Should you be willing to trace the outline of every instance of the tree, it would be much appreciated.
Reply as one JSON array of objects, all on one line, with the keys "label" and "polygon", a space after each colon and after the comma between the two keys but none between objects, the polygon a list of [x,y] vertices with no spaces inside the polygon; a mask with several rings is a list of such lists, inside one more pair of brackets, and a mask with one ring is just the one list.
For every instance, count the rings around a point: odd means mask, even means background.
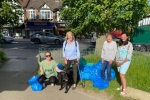
[{"label": "tree", "polygon": [[137,27],[138,23],[139,20],[143,18],[148,14],[147,9],[148,11],[148,0],[63,0],[63,8],[60,13],[61,19],[64,20],[71,20],[67,27],[70,28],[72,28],[72,31],[76,34],[83,32],[91,32],[93,31],[101,34],[112,31],[115,28],[119,30],[121,29],[122,30],[125,32],[129,33],[133,28]]},{"label": "tree", "polygon": [[150,5],[148,8],[148,12],[150,15]]},{"label": "tree", "polygon": [[0,20],[1,18],[0,23],[0,28],[1,30],[2,26],[8,24],[12,26],[17,25],[19,21],[19,17],[22,13],[22,11],[16,10],[18,7],[19,6],[13,3],[14,0],[3,0],[1,1],[0,2]]}]

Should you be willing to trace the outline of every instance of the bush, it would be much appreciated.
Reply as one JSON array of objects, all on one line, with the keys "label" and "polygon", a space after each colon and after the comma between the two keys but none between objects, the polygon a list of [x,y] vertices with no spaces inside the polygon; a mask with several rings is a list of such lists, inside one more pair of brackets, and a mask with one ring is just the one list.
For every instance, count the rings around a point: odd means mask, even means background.
[{"label": "bush", "polygon": [[1,63],[7,61],[7,58],[5,52],[4,53],[1,49],[0,51],[0,61]]},{"label": "bush", "polygon": [[0,32],[0,38],[4,37],[3,36]]}]

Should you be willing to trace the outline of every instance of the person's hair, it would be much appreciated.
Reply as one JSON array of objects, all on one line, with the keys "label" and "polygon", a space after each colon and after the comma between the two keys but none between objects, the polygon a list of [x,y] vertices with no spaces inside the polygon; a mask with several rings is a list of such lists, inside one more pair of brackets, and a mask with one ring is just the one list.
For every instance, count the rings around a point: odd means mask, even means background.
[{"label": "person's hair", "polygon": [[69,34],[72,35],[74,41],[75,39],[74,34],[70,31],[69,31],[66,33],[65,40],[68,40],[68,36]]},{"label": "person's hair", "polygon": [[112,34],[108,33],[106,34],[106,38],[109,36],[113,37]]},{"label": "person's hair", "polygon": [[[129,41],[127,37],[127,40],[123,42],[122,39],[120,39],[119,44],[119,46],[123,45],[127,45]],[[124,33],[120,36],[125,35],[128,37],[128,34],[126,33]]]},{"label": "person's hair", "polygon": [[[45,57],[47,52],[48,53],[51,55],[51,53],[50,51],[46,51],[45,53]],[[51,58],[51,60],[53,60],[52,55]]]}]

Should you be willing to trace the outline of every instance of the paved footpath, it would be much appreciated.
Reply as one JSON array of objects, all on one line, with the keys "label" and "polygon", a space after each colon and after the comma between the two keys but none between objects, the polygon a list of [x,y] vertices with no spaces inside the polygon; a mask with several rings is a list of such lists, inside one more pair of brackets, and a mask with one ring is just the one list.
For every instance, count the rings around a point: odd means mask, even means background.
[{"label": "paved footpath", "polygon": [[17,72],[4,71],[0,70],[0,100],[110,100],[107,97],[102,94],[99,94],[97,97],[89,94],[88,95],[83,92],[79,91],[78,88],[74,91],[70,89],[68,93],[66,94],[64,93],[65,89],[64,89],[61,91],[59,90],[60,86],[55,85],[57,86],[51,87],[49,84],[43,91],[37,92],[32,91],[30,87],[27,82],[27,80],[34,74],[31,74],[25,77],[18,76],[14,76]]}]

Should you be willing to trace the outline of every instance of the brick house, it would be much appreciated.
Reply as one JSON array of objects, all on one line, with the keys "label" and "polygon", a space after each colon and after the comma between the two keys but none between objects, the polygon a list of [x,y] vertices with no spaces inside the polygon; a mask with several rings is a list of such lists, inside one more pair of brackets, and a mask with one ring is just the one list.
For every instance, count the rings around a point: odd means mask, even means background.
[{"label": "brick house", "polygon": [[[59,29],[59,18],[58,13],[59,15],[59,10],[61,9],[62,5],[62,0],[18,0],[18,1],[22,6],[24,10],[24,15],[25,31],[25,37],[27,38],[31,37],[30,36],[33,32],[42,31],[49,32],[56,35],[61,35],[59,31],[61,31],[61,29]],[[60,24],[63,25],[64,28],[64,24]]]}]

